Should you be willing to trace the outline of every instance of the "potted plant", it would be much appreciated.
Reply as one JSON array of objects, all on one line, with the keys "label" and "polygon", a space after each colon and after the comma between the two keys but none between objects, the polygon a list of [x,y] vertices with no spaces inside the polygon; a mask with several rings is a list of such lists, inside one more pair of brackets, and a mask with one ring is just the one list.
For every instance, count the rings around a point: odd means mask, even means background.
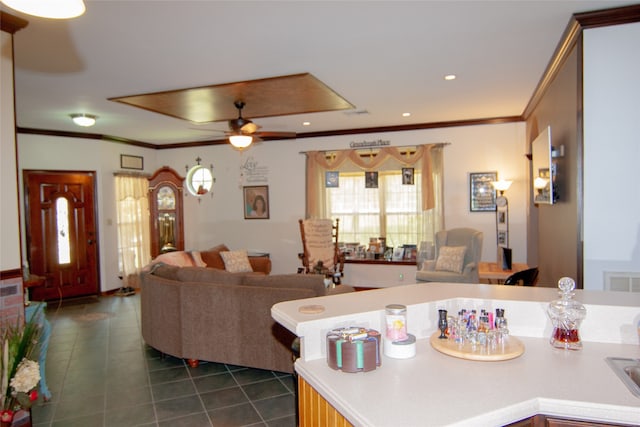
[{"label": "potted plant", "polygon": [[41,379],[39,365],[36,359],[42,327],[36,320],[38,317],[36,312],[28,322],[24,323],[19,318],[16,325],[2,325],[0,330],[0,425],[4,427],[12,424],[15,414],[22,409],[27,411],[38,398],[37,387]]}]

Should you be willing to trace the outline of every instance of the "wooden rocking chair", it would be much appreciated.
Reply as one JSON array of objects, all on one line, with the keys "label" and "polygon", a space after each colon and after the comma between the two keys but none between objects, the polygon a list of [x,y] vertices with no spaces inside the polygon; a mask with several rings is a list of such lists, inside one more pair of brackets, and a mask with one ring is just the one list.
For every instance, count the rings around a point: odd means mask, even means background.
[{"label": "wooden rocking chair", "polygon": [[303,252],[299,254],[305,273],[329,274],[340,277],[343,275],[344,261],[344,255],[340,251],[338,245],[339,223],[339,219],[336,219],[335,226],[331,219],[300,219],[299,224],[303,248]]}]

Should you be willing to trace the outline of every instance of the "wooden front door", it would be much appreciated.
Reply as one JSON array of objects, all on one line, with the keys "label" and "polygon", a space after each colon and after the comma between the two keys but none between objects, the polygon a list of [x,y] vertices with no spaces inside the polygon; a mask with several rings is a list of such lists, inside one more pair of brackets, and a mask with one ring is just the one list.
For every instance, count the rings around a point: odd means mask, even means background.
[{"label": "wooden front door", "polygon": [[95,174],[91,172],[78,172],[28,171],[24,170],[23,175],[26,198],[26,226],[29,263],[31,273],[46,277],[46,283],[43,287],[31,288],[31,300],[46,300],[98,294],[97,232],[94,201],[94,184]]}]

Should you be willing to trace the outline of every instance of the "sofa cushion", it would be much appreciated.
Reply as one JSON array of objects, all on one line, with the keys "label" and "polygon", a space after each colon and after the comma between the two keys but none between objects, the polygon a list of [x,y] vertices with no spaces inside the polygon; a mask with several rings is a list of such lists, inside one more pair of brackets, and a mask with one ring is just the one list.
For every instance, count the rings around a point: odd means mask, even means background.
[{"label": "sofa cushion", "polygon": [[436,263],[435,271],[448,271],[458,273],[462,273],[464,257],[466,250],[466,246],[444,246],[439,249],[439,254]]},{"label": "sofa cushion", "polygon": [[224,262],[220,254],[220,252],[229,250],[227,246],[223,244],[221,244],[204,251],[200,251],[201,257],[207,267],[220,269],[224,271],[225,267]]},{"label": "sofa cushion", "polygon": [[251,275],[245,275],[243,278],[242,284],[248,286],[260,286],[276,288],[290,288],[309,289],[313,290],[315,296],[324,296],[326,293],[326,289],[324,283],[324,276],[315,274],[279,274],[274,275],[267,275],[263,276]]},{"label": "sofa cushion", "polygon": [[171,280],[178,280],[178,271],[182,268],[177,266],[165,264],[161,262],[152,265],[150,270],[151,274],[164,278]]},{"label": "sofa cushion", "polygon": [[242,283],[244,275],[231,273],[224,270],[204,267],[183,267],[178,270],[177,275],[177,280],[184,282],[216,283],[230,285],[238,285]]},{"label": "sofa cushion", "polygon": [[224,262],[225,270],[232,273],[252,272],[253,270],[251,265],[246,250],[241,250],[237,251],[225,251],[219,252]]}]

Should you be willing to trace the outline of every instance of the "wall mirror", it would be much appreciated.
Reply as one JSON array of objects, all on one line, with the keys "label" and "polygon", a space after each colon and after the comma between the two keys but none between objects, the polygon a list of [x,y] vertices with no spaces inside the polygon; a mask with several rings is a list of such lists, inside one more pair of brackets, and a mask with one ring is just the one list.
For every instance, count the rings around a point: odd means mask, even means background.
[{"label": "wall mirror", "polygon": [[556,177],[556,172],[555,165],[552,158],[551,127],[547,127],[538,135],[532,143],[532,179],[534,199],[534,203],[539,204],[554,204],[557,200],[557,191],[555,183]]}]

